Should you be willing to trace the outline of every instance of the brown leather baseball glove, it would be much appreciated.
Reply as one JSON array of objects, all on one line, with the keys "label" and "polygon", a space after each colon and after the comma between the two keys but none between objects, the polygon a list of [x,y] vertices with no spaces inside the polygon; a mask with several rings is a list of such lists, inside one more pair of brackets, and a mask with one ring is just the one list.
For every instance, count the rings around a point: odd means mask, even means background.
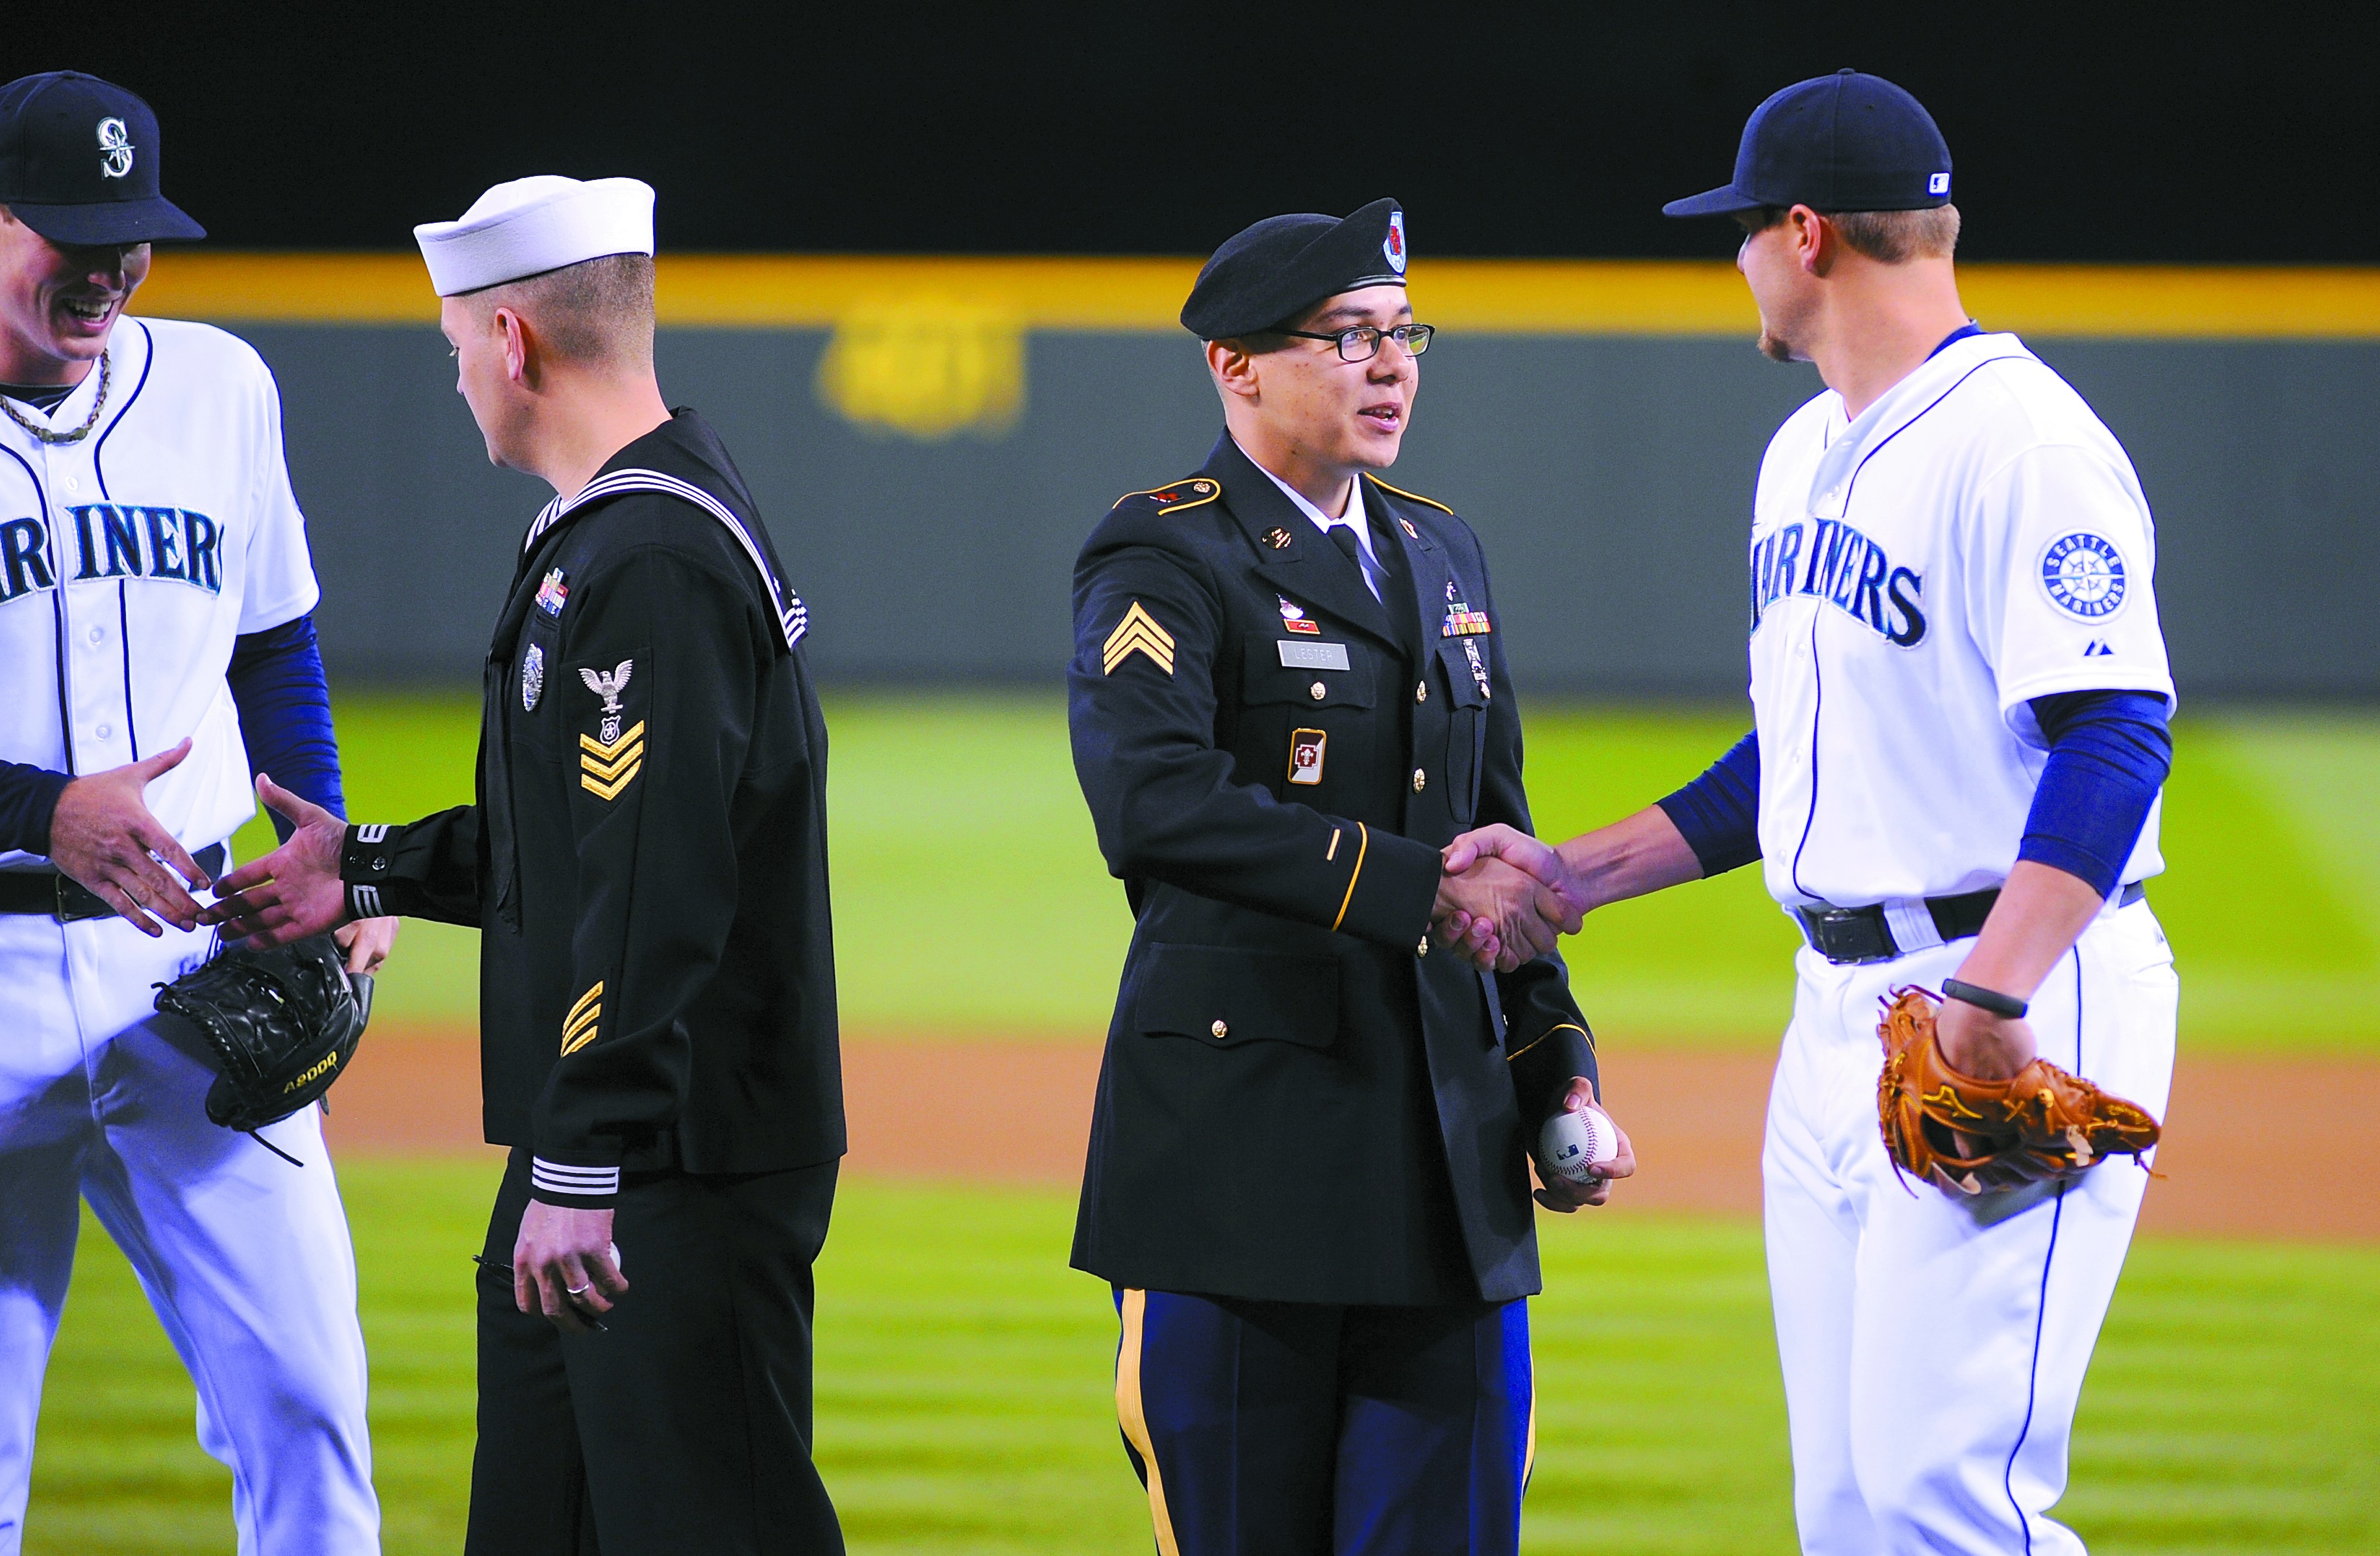
[{"label": "brown leather baseball glove", "polygon": [[1877,1032],[1885,1052],[1877,1095],[1883,1138],[1898,1172],[1924,1178],[1948,1192],[1967,1196],[2001,1192],[2031,1183],[2074,1179],[2111,1154],[2139,1157],[2157,1143],[2161,1125],[2146,1111],[2037,1057],[2010,1080],[1986,1080],[1966,1076],[1949,1065],[1936,1037],[1937,997],[1919,988],[1903,987],[1886,1003]]}]

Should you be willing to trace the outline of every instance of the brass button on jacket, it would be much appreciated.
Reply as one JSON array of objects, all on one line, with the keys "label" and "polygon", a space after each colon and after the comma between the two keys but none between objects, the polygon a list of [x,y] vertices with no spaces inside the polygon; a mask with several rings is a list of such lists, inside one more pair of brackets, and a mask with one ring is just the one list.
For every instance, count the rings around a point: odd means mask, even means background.
[{"label": "brass button on jacket", "polygon": [[1327,687],[1325,684],[1318,680],[1310,686],[1310,696],[1318,701],[1323,699],[1327,694]]},{"label": "brass button on jacket", "polygon": [[1426,703],[1427,699],[1427,687],[1426,682],[1417,683],[1415,697],[1416,703]]},{"label": "brass button on jacket", "polygon": [[1214,1038],[1220,1039],[1226,1037],[1228,1033],[1228,1024],[1220,1018],[1213,1022],[1210,1029]]},{"label": "brass button on jacket", "polygon": [[1415,793],[1423,792],[1426,788],[1427,781],[1425,771],[1417,768],[1413,774],[1413,787]]}]

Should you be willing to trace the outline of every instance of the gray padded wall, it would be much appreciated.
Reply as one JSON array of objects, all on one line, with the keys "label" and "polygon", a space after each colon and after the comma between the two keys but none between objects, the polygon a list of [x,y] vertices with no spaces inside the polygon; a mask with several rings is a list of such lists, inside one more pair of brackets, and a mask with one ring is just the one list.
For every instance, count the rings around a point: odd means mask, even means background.
[{"label": "gray padded wall", "polygon": [[[1160,334],[1040,334],[1028,340],[1026,409],[1006,436],[924,443],[856,428],[822,407],[813,388],[823,331],[667,330],[660,346],[664,392],[710,416],[738,456],[812,618],[812,664],[828,682],[1055,681],[1069,651],[1068,573],[1079,541],[1116,495],[1184,475],[1200,462],[1220,422],[1192,342]],[[1531,690],[1593,695],[1741,696],[1743,676],[1742,539],[1756,459],[1776,422],[1818,386],[1810,368],[1770,365],[1742,343],[1678,338],[1445,337],[1425,363],[1424,391],[1395,481],[1456,506],[1486,537],[1516,675]],[[2035,346],[2084,393],[2131,450],[2160,522],[2159,604],[2185,696],[2380,697],[2379,343],[2048,341]],[[351,679],[473,681],[521,530],[550,493],[537,481],[489,467],[437,333],[425,327],[240,326],[274,367],[284,392],[291,464],[326,595],[319,624],[334,675]]]}]

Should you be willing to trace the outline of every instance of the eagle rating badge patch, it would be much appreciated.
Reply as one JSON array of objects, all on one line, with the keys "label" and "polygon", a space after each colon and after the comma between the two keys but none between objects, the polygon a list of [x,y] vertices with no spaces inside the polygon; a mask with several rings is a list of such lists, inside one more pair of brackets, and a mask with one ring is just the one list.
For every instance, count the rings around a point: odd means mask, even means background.
[{"label": "eagle rating badge patch", "polygon": [[633,678],[634,661],[623,660],[609,673],[591,667],[580,667],[578,674],[589,690],[603,699],[599,735],[579,734],[581,788],[607,802],[616,798],[640,772],[647,724],[642,720],[623,730],[625,711],[620,697]]},{"label": "eagle rating badge patch", "polygon": [[2121,609],[2128,592],[2128,575],[2121,554],[2112,541],[2093,532],[2073,532],[2053,541],[2042,554],[2040,580],[2051,602],[2065,613],[2090,623],[2106,620]]}]

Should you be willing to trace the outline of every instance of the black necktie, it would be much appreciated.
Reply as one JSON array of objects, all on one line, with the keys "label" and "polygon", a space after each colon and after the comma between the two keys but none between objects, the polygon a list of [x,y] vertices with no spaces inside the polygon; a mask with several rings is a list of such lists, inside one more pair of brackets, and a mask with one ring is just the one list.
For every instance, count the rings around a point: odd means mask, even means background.
[{"label": "black necktie", "polygon": [[1376,565],[1365,553],[1352,524],[1342,523],[1330,526],[1329,532],[1330,539],[1356,567],[1376,598],[1381,598],[1380,578],[1376,573]]}]

